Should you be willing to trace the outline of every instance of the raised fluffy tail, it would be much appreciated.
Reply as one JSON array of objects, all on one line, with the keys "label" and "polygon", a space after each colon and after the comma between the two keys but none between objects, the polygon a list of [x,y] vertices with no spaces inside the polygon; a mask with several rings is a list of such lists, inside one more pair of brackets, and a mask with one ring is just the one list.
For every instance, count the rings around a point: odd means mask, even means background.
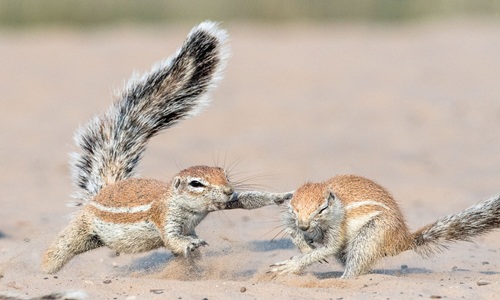
[{"label": "raised fluffy tail", "polygon": [[208,93],[221,77],[229,51],[225,42],[227,38],[226,31],[219,29],[216,23],[204,22],[192,29],[183,45],[174,56],[155,65],[150,72],[140,77],[134,75],[109,110],[103,114],[94,118],[75,133],[75,141],[81,152],[73,154],[72,164],[73,182],[80,188],[75,197],[85,201],[92,198],[106,185],[134,176],[134,171],[142,156],[148,140],[162,130],[172,126],[182,119],[196,114],[209,102]]},{"label": "raised fluffy tail", "polygon": [[470,241],[473,237],[487,233],[495,229],[500,228],[500,195],[499,195],[470,207],[456,214],[449,215],[441,218],[433,223],[423,227],[414,233],[414,246],[413,250],[423,256],[429,256],[446,248],[446,244],[450,242],[463,241]]}]

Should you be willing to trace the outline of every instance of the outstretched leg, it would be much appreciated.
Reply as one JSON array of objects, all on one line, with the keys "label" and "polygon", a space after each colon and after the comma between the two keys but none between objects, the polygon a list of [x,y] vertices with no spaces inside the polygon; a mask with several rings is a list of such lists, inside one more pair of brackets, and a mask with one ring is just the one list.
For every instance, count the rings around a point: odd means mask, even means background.
[{"label": "outstretched leg", "polygon": [[290,200],[293,196],[293,192],[281,193],[275,193],[255,191],[246,191],[242,192],[235,192],[231,200],[225,204],[226,206],[222,209],[238,209],[238,208],[250,210],[259,208],[270,205],[276,205],[283,204],[286,200]]},{"label": "outstretched leg", "polygon": [[81,213],[61,232],[56,240],[47,250],[43,256],[42,261],[42,268],[43,272],[52,274],[58,271],[75,256],[81,253],[100,247],[104,245],[97,235],[93,234],[92,227],[85,213]]},{"label": "outstretched leg", "polygon": [[383,244],[383,232],[379,232],[381,227],[377,225],[376,220],[371,220],[361,228],[356,236],[352,240],[348,242],[347,248],[345,254],[340,257],[340,261],[345,264],[345,270],[341,278],[352,278],[361,275],[366,274],[371,271],[372,267],[380,257],[381,248]]}]

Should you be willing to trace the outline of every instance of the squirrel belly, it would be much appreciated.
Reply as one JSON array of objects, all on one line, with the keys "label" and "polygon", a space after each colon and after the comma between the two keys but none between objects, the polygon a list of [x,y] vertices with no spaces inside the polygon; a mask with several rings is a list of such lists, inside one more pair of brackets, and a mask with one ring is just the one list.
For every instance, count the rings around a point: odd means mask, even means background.
[{"label": "squirrel belly", "polygon": [[359,176],[349,175],[341,175],[320,183],[306,183],[295,192],[284,215],[284,221],[287,227],[287,232],[302,254],[289,260],[273,264],[270,272],[279,273],[298,273],[310,264],[324,261],[333,255],[345,268],[342,278],[350,278],[368,273],[379,259],[386,256],[392,256],[408,250],[413,250],[425,257],[441,250],[447,243],[457,241],[469,241],[474,237],[491,231],[500,227],[500,196],[481,202],[458,213],[443,217],[413,233],[409,231],[403,216],[396,202],[387,190],[370,180]]}]

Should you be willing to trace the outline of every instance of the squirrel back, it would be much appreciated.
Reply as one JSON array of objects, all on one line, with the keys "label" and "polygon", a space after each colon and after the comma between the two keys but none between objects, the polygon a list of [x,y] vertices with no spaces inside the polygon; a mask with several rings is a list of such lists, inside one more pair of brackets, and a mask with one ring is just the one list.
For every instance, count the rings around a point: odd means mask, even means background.
[{"label": "squirrel back", "polygon": [[[307,183],[296,190],[289,204],[290,208],[284,215],[287,231],[295,244],[303,254],[292,259],[274,264],[271,273],[297,273],[310,264],[324,261],[330,256],[334,256],[346,267],[342,278],[349,278],[368,273],[376,262],[382,257],[396,255],[404,251],[412,250],[423,256],[429,256],[446,247],[448,242],[469,241],[474,237],[487,233],[500,227],[500,196],[493,197],[454,214],[443,217],[413,233],[409,231],[403,216],[396,202],[387,190],[370,180],[362,177],[351,175],[340,175],[324,182],[316,183]],[[317,246],[313,243],[320,243],[324,246]]]},{"label": "squirrel back", "polygon": [[[413,245],[410,232],[398,204],[387,189],[369,179],[354,175],[338,175],[330,179],[319,183],[308,182],[297,189],[290,203],[292,211],[296,213],[297,225],[299,229],[309,228],[313,222],[310,216],[315,216],[324,223],[330,223],[330,217],[336,218],[333,222],[339,222],[340,230],[337,239],[341,241],[351,240],[357,235],[361,228],[374,219],[386,224],[382,237],[385,242],[378,251],[387,255],[395,255],[406,250]],[[331,206],[329,216],[323,221],[324,216],[320,213],[322,209]]]},{"label": "squirrel back", "polygon": [[193,28],[182,46],[174,56],[153,66],[152,70],[140,77],[133,76],[112,106],[104,114],[95,117],[76,132],[75,141],[81,152],[72,154],[71,170],[73,182],[80,189],[74,197],[85,202],[94,197],[105,186],[134,176],[136,167],[142,157],[149,139],[163,130],[172,126],[181,120],[197,114],[209,101],[208,94],[221,77],[229,51],[228,47],[225,43],[227,36],[226,31],[218,28],[216,23],[206,21]]}]

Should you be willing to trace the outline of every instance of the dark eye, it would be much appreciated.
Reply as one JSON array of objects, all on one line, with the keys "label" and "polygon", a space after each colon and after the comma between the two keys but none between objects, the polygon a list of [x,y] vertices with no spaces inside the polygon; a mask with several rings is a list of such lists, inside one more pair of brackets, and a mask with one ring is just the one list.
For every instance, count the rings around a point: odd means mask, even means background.
[{"label": "dark eye", "polygon": [[326,207],[321,208],[319,212],[317,213],[319,214],[323,213],[325,211],[327,211],[325,210],[329,207],[328,206],[324,206]]},{"label": "dark eye", "polygon": [[198,181],[194,180],[190,182],[189,181],[189,185],[192,187],[198,188],[200,187],[204,187],[206,186],[202,183]]}]

